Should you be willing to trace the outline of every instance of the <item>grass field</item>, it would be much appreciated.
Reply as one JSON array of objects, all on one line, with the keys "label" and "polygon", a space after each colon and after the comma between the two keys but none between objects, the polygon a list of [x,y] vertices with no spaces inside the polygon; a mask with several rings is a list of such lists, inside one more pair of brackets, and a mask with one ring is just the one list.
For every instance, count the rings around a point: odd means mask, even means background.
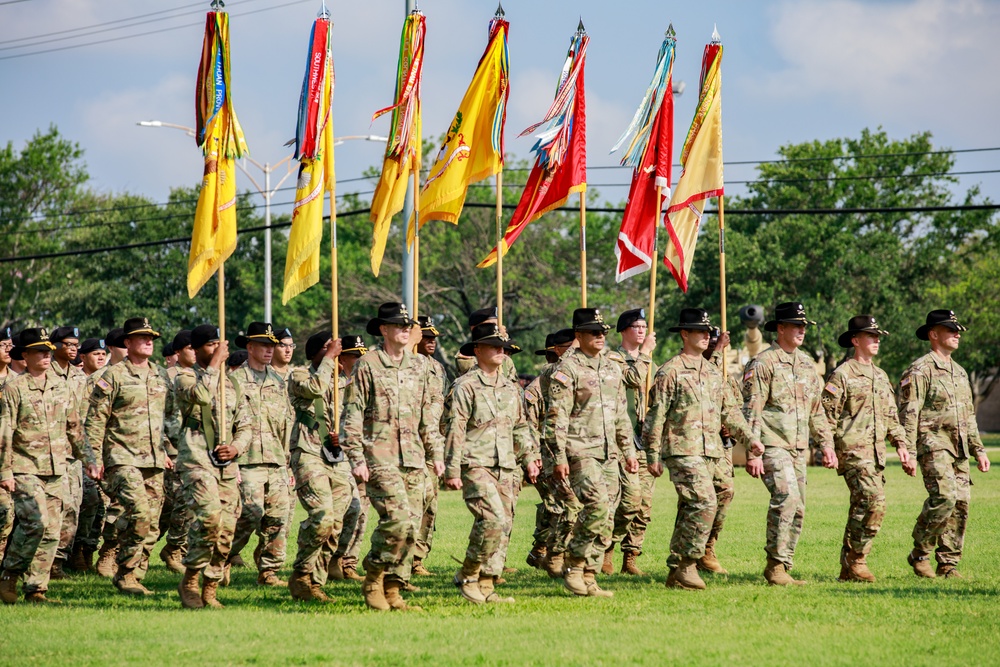
[{"label": "grass field", "polygon": [[761,578],[767,494],[762,484],[738,470],[736,495],[717,553],[732,575],[711,578],[707,592],[668,591],[663,585],[675,495],[669,483],[659,482],[646,552],[639,562],[650,576],[636,579],[618,575],[602,578],[601,585],[617,593],[611,600],[574,598],[542,573],[525,567],[536,496],[530,487],[521,495],[509,563],[519,570],[502,589],[517,598],[516,605],[474,607],[460,599],[450,581],[456,566],[449,556],[462,557],[471,520],[457,492],[442,493],[438,531],[428,565],[436,576],[419,580],[423,590],[408,597],[425,608],[423,613],[404,614],[367,612],[357,583],[343,582],[327,585],[336,602],[326,606],[293,602],[285,589],[258,589],[251,570],[234,570],[233,585],[219,593],[226,610],[182,611],[175,588],[179,578],[156,563],[145,582],[157,595],[137,601],[116,593],[109,581],[88,576],[53,583],[50,594],[66,603],[59,607],[36,608],[21,604],[0,609],[0,664],[118,665],[123,664],[338,664],[405,665],[424,664],[665,665],[1000,665],[1000,467],[986,476],[973,471],[973,498],[961,580],[919,580],[905,563],[912,525],[925,495],[920,480],[907,478],[896,463],[887,470],[888,515],[869,562],[879,581],[872,585],[837,583],[839,549],[847,507],[846,486],[832,471],[810,468],[805,531],[798,549],[795,573],[810,582],[805,588],[769,589]]}]

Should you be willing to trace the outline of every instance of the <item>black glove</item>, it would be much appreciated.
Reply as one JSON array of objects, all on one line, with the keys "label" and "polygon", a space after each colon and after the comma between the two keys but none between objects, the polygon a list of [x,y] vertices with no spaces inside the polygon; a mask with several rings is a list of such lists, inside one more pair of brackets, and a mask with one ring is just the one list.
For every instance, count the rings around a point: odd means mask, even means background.
[{"label": "black glove", "polygon": [[324,461],[329,464],[336,464],[344,461],[345,457],[342,449],[339,444],[339,436],[336,434],[329,434],[323,444],[321,451],[321,455]]}]

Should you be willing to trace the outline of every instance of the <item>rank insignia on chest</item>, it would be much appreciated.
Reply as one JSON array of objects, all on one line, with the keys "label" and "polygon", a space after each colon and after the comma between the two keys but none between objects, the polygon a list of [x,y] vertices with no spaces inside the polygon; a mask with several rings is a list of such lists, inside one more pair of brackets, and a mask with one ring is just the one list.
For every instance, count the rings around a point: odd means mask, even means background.
[{"label": "rank insignia on chest", "polygon": [[835,396],[839,395],[841,391],[839,387],[836,386],[832,383],[827,383],[825,387],[826,391]]},{"label": "rank insignia on chest", "polygon": [[557,371],[552,374],[552,379],[556,381],[565,386],[568,386],[570,382],[570,378],[566,374],[561,371]]}]

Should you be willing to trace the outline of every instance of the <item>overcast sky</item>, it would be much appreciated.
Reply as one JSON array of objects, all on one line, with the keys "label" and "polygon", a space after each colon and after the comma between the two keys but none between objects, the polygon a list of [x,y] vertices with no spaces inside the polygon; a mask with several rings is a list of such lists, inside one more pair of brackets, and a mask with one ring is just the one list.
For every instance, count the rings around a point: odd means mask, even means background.
[{"label": "overcast sky", "polygon": [[[674,76],[688,85],[678,102],[675,122],[678,150],[693,113],[702,51],[716,24],[723,39],[724,150],[727,162],[774,158],[777,147],[792,142],[858,136],[862,129],[881,126],[895,139],[929,129],[937,145],[957,149],[1000,146],[1000,48],[1000,2],[985,0],[717,0],[710,2],[555,0],[503,0],[510,27],[511,92],[507,129],[508,155],[526,158],[531,139],[515,139],[523,128],[539,120],[548,107],[569,40],[581,15],[591,38],[587,71],[589,165],[618,164],[608,151],[630,119],[650,77],[665,28],[672,21],[679,38]],[[91,0],[0,0],[0,140],[19,146],[38,129],[53,124],[84,148],[93,186],[101,191],[130,191],[163,200],[171,187],[198,183],[203,165],[194,141],[178,131],[137,127],[136,121],[150,119],[194,125],[194,84],[208,2]],[[233,97],[254,158],[275,163],[290,152],[282,145],[293,136],[309,30],[320,0],[230,0]],[[328,1],[334,22],[336,135],[386,133],[389,116],[370,124],[371,112],[391,103],[404,2],[400,0]],[[419,7],[427,16],[426,60],[424,72],[424,132],[438,137],[451,119],[484,47],[496,0],[422,0]],[[337,149],[337,177],[346,181],[382,159],[380,144],[350,141]],[[956,170],[1000,169],[1000,151],[958,156]],[[994,201],[1000,200],[1000,173],[963,177],[963,187],[979,182]],[[627,171],[603,170],[590,173],[590,184],[626,183]],[[726,182],[753,178],[752,166],[726,166]],[[605,199],[622,200],[625,188],[599,187]],[[342,184],[340,192],[369,189],[369,184]],[[105,43],[56,51],[80,42]],[[276,203],[290,200],[291,193],[278,193]],[[739,194],[743,188],[733,183],[726,191]],[[241,175],[240,189],[251,187]]]}]

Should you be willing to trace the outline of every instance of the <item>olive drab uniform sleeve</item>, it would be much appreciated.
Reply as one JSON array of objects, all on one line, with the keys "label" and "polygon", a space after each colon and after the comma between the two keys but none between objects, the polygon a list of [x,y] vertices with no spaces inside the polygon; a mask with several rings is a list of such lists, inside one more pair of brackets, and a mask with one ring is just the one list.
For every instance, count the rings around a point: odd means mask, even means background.
[{"label": "olive drab uniform sleeve", "polygon": [[289,377],[288,391],[290,404],[295,416],[290,437],[290,450],[301,450],[315,456],[320,456],[323,444],[320,431],[320,421],[326,417],[326,400],[331,388],[333,373],[337,362],[333,359],[323,358],[319,366],[314,368],[311,364],[293,369]]},{"label": "olive drab uniform sleeve", "polygon": [[911,454],[919,457],[934,451],[946,450],[958,459],[985,453],[975,416],[970,382],[965,370],[952,359],[945,360],[932,352],[917,360],[904,372],[898,388],[898,412]]},{"label": "olive drab uniform sleeve", "polygon": [[[251,417],[244,391],[238,392],[232,381],[216,369],[196,366],[190,369],[180,369],[175,380],[175,391],[180,405],[184,426],[179,444],[178,463],[181,467],[193,467],[219,471],[223,479],[236,477],[239,469],[234,461],[224,468],[218,469],[212,464],[209,455],[223,440],[237,449],[237,458],[247,451],[252,433]],[[217,401],[220,378],[224,378],[227,438],[221,439],[217,430],[220,424]]]}]

